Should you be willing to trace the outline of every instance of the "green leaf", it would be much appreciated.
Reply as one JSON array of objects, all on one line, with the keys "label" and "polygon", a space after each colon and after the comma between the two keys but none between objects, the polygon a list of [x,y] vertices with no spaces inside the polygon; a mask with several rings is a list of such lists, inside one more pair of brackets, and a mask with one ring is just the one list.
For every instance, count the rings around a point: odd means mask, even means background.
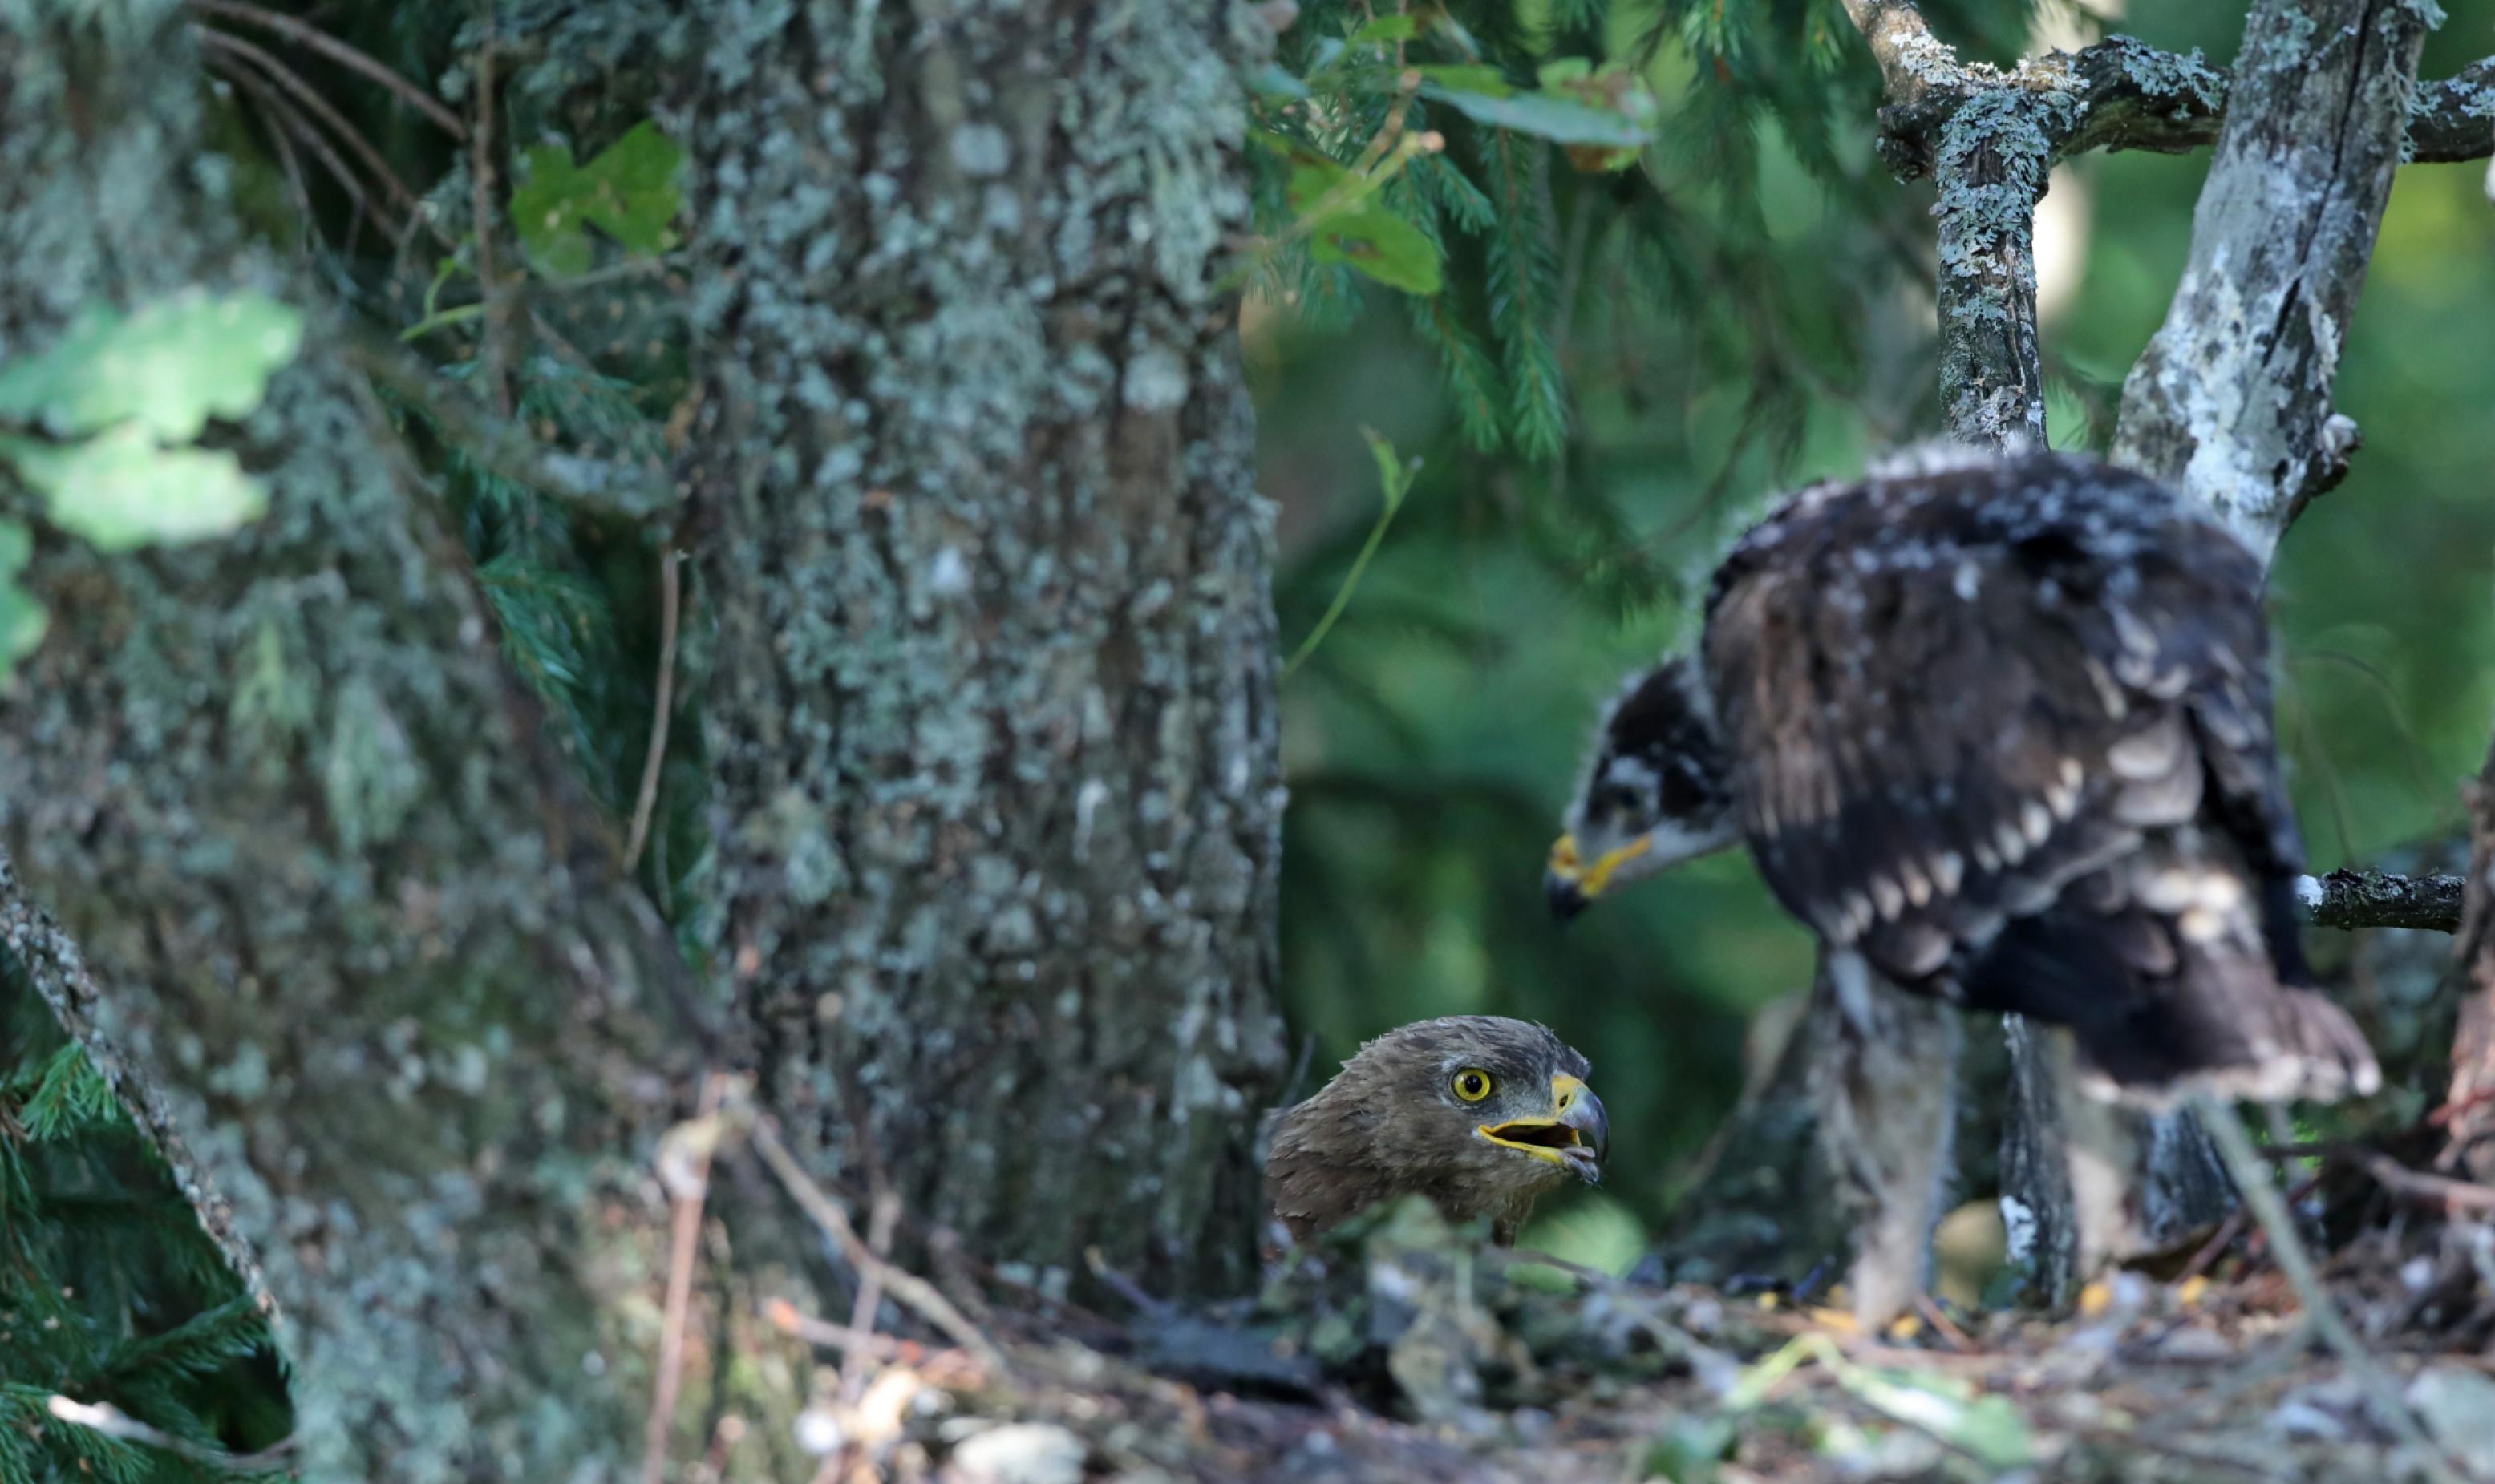
[{"label": "green leaf", "polygon": [[239,418],[259,407],[272,373],[293,359],[301,342],[301,317],[283,302],[254,291],[215,295],[195,289],[149,305],[126,318],[108,308],[90,308],[46,351],[0,366],[0,417],[38,421],[56,437],[92,432],[128,419],[165,440],[184,440],[196,437],[211,417]]},{"label": "green leaf", "polygon": [[1650,132],[1623,114],[1596,107],[1570,97],[1544,92],[1519,93],[1502,97],[1425,81],[1421,95],[1448,105],[1477,121],[1564,144],[1589,144],[1618,147],[1642,146],[1650,138]]},{"label": "green leaf", "polygon": [[1378,282],[1412,294],[1431,295],[1439,292],[1443,283],[1438,247],[1423,231],[1384,207],[1372,204],[1352,212],[1334,215],[1311,233],[1311,256],[1318,261],[1340,261]]},{"label": "green leaf", "polygon": [[672,246],[670,226],[683,204],[678,179],[684,153],[654,123],[644,120],[586,165],[576,165],[565,145],[538,145],[525,152],[529,182],[513,193],[510,211],[525,253],[539,271],[551,278],[576,277],[590,269],[595,252],[585,227],[594,225],[632,256],[651,256]]},{"label": "green leaf", "polygon": [[176,543],[228,533],[265,510],[265,492],[229,451],[159,446],[145,427],[134,421],[78,443],[60,445],[22,439],[0,439],[0,451],[14,460],[27,483],[45,498],[47,515],[55,524],[110,553],[152,542]]},{"label": "green leaf", "polygon": [[1488,65],[1461,64],[1422,66],[1418,70],[1426,82],[1451,91],[1479,94],[1494,98],[1509,97],[1518,91],[1499,68]]},{"label": "green leaf", "polygon": [[1418,36],[1417,21],[1409,15],[1390,15],[1372,19],[1357,30],[1348,41],[1353,45],[1414,41]]}]

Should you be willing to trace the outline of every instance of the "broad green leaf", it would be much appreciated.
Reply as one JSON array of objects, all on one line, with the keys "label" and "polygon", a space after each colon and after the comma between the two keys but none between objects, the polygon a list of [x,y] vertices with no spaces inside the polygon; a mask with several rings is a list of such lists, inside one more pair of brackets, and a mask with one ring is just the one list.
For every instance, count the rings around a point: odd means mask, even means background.
[{"label": "broad green leaf", "polygon": [[0,519],[0,676],[36,647],[46,628],[47,617],[40,603],[18,584],[17,577],[31,558],[31,533],[22,523]]},{"label": "broad green leaf", "polygon": [[1587,144],[1626,147],[1644,145],[1651,136],[1648,131],[1622,114],[1599,108],[1565,96],[1544,92],[1517,93],[1503,98],[1425,81],[1421,96],[1446,104],[1479,122],[1565,144]]},{"label": "broad green leaf", "polygon": [[514,227],[533,264],[551,278],[575,277],[590,270],[595,253],[585,227],[595,226],[631,254],[649,257],[672,245],[669,227],[681,207],[681,149],[651,122],[643,121],[586,165],[575,165],[567,146],[538,145],[525,152],[529,182],[512,193],[511,209]]},{"label": "broad green leaf", "polygon": [[1418,29],[1415,19],[1407,15],[1390,15],[1372,19],[1357,30],[1349,39],[1352,45],[1411,41],[1417,39]]},{"label": "broad green leaf", "polygon": [[1426,82],[1451,91],[1479,94],[1494,98],[1509,97],[1518,91],[1499,69],[1494,66],[1473,64],[1422,66],[1418,70]]},{"label": "broad green leaf", "polygon": [[185,440],[197,436],[211,417],[237,418],[258,408],[273,372],[293,359],[300,345],[301,318],[291,306],[253,290],[214,296],[196,289],[143,307],[126,318],[111,309],[91,309],[45,351],[0,366],[0,416],[37,421],[57,437],[92,432],[128,419],[164,440]]},{"label": "broad green leaf", "polygon": [[1416,227],[1381,206],[1372,204],[1351,211],[1332,214],[1311,232],[1311,255],[1316,260],[1343,262],[1375,281],[1409,293],[1428,295],[1438,293],[1443,284],[1438,246]]},{"label": "broad green leaf", "polygon": [[63,445],[21,439],[0,440],[0,454],[13,459],[27,483],[43,497],[51,522],[108,551],[125,550],[150,542],[175,543],[227,533],[265,510],[265,493],[229,451],[160,446],[139,423],[126,423],[80,442]]}]

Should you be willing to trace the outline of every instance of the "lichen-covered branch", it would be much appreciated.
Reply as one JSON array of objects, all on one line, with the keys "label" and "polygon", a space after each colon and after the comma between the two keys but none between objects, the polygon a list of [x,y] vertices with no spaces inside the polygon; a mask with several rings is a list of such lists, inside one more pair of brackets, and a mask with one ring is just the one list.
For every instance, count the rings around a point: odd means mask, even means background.
[{"label": "lichen-covered branch", "polygon": [[[2098,150],[2184,153],[2211,145],[2219,138],[2233,80],[2229,71],[2209,65],[2198,50],[2175,54],[2124,36],[2112,36],[2081,49],[2022,60],[2014,70],[1958,65],[1941,44],[1928,42],[1906,52],[1919,62],[1910,76],[1885,66],[1890,102],[1880,114],[1883,155],[1899,174],[1909,178],[1929,173],[1947,123],[1973,96],[2006,90],[2028,101],[2055,161]],[[2419,85],[2409,116],[2405,159],[2421,163],[2449,163],[2484,158],[2495,152],[2495,56],[2472,64],[2450,78]],[[1910,91],[1900,91],[1900,76],[1910,76]]]},{"label": "lichen-covered branch", "polygon": [[1962,83],[1963,72],[1953,49],[1935,39],[1912,0],[1845,0],[1847,15],[1863,35],[1882,72],[1886,96],[1893,106],[1911,107],[1921,103],[1928,92],[1955,88]]},{"label": "lichen-covered branch", "polygon": [[2354,423],[2334,411],[2331,395],[2339,355],[2403,147],[2428,7],[2398,0],[2258,1],[2248,20],[2226,120],[2196,213],[2191,255],[2166,319],[2126,382],[2115,457],[2202,501],[2265,557],[2302,505],[2341,478],[2357,437]]},{"label": "lichen-covered branch", "polygon": [[1940,377],[1946,423],[1954,438],[1978,446],[2045,446],[2046,406],[2040,357],[2033,237],[2034,208],[2045,188],[2051,148],[2030,104],[2013,90],[1989,89],[1971,95],[1942,127],[1935,160],[1937,271],[1936,292],[1940,329]]},{"label": "lichen-covered branch", "polygon": [[2305,921],[2317,926],[2342,929],[2394,927],[2454,932],[2460,927],[2464,878],[2450,875],[2402,876],[2381,872],[2343,869],[2299,881],[2298,900]]}]

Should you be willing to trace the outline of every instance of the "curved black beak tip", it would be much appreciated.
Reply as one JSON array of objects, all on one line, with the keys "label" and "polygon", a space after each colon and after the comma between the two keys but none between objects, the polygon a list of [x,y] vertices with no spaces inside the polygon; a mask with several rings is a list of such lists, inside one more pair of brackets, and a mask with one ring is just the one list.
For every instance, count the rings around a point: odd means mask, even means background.
[{"label": "curved black beak tip", "polygon": [[1555,920],[1563,924],[1572,920],[1584,911],[1590,900],[1574,882],[1556,874],[1546,874],[1546,897]]},{"label": "curved black beak tip", "polygon": [[1590,1088],[1579,1088],[1568,1108],[1559,1117],[1560,1124],[1578,1132],[1581,1147],[1592,1155],[1591,1166],[1577,1166],[1577,1173],[1588,1183],[1600,1183],[1601,1166],[1608,1160],[1609,1129],[1607,1112],[1602,1103]]}]

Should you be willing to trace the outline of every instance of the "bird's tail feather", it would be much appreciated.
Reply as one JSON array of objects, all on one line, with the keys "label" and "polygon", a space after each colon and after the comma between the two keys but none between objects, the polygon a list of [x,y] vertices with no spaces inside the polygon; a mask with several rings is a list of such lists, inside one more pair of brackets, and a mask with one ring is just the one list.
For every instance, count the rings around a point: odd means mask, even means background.
[{"label": "bird's tail feather", "polygon": [[2144,1106],[2167,1107],[2193,1092],[2251,1101],[2333,1101],[2377,1090],[2381,1073],[2363,1037],[2346,1012],[2313,987],[2299,953],[2278,951],[2275,891],[2247,891],[2233,863],[2205,859],[2206,843],[2187,837],[2159,842],[2164,848],[2082,891],[2067,892],[2053,909],[2010,923],[1962,979],[1971,1002],[2070,1026],[2080,1053],[2080,1084],[2094,1096]]}]

